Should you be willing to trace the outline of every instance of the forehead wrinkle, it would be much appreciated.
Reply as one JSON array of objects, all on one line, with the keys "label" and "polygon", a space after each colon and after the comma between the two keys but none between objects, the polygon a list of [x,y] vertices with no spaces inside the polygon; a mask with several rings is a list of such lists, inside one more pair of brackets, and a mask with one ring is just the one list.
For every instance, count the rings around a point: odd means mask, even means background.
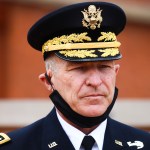
[{"label": "forehead wrinkle", "polygon": [[98,64],[102,64],[107,63],[105,64],[110,64],[114,65],[115,64],[114,61],[110,60],[112,61],[104,61],[90,62],[71,62],[67,61],[67,67],[79,65],[92,65],[90,66]]}]

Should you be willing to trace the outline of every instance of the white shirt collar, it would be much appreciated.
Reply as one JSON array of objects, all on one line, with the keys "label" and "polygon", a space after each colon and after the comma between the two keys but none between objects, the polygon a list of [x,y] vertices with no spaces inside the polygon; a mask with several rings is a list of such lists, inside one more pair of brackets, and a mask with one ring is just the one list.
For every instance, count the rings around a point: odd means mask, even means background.
[{"label": "white shirt collar", "polygon": [[[76,150],[80,150],[80,147],[83,139],[85,135],[85,134],[76,128],[67,123],[58,113],[56,110],[57,114],[57,116],[60,123],[62,127],[68,136],[73,145]],[[107,123],[107,119],[101,123],[98,127],[89,134],[90,135],[95,139],[96,143],[94,146],[94,147],[98,147],[98,150],[102,150],[104,140],[104,136],[106,128]]]}]

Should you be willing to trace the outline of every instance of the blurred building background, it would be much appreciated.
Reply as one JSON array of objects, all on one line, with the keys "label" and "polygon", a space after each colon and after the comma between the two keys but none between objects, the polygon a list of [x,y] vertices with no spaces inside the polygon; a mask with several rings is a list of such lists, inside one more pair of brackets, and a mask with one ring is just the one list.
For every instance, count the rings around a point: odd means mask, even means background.
[{"label": "blurred building background", "polygon": [[[48,98],[49,94],[47,91],[38,79],[38,74],[45,72],[43,58],[41,53],[32,49],[27,42],[26,37],[27,37],[27,33],[32,24],[45,14],[56,9],[66,5],[86,1],[84,0],[12,0],[1,0],[0,3],[0,111],[1,109],[0,118],[0,131],[9,131],[26,125],[33,122],[38,119],[45,116],[53,106]],[[130,125],[150,131],[150,57],[150,45],[149,47],[150,39],[150,0],[128,0],[124,1],[118,0],[104,0],[102,1],[113,2],[122,7],[125,11],[127,15],[127,25],[123,33],[118,36],[118,40],[122,42],[121,49],[124,58],[119,61],[121,66],[117,82],[117,86],[119,89],[119,97],[111,116],[119,120]]]}]

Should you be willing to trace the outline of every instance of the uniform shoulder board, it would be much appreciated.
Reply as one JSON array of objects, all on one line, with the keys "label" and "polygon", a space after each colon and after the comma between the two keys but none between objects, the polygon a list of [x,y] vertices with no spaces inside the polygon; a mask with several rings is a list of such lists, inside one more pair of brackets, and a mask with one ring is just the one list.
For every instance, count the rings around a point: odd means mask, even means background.
[{"label": "uniform shoulder board", "polygon": [[1,145],[11,140],[8,136],[9,135],[7,135],[4,133],[0,133],[0,145]]}]

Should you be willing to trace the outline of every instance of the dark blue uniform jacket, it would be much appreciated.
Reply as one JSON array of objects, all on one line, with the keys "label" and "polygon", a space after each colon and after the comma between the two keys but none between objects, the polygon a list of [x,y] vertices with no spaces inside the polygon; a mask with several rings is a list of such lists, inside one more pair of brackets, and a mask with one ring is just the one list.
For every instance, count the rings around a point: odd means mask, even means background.
[{"label": "dark blue uniform jacket", "polygon": [[[11,139],[11,141],[0,145],[0,150],[75,150],[73,146],[68,137],[61,126],[57,118],[55,109],[53,109],[51,113],[49,115],[42,119],[28,126],[18,130],[8,133],[8,135]],[[150,150],[150,134],[128,126],[118,122],[108,117],[108,121],[105,134],[103,150],[138,150],[136,149],[143,150]]]}]

